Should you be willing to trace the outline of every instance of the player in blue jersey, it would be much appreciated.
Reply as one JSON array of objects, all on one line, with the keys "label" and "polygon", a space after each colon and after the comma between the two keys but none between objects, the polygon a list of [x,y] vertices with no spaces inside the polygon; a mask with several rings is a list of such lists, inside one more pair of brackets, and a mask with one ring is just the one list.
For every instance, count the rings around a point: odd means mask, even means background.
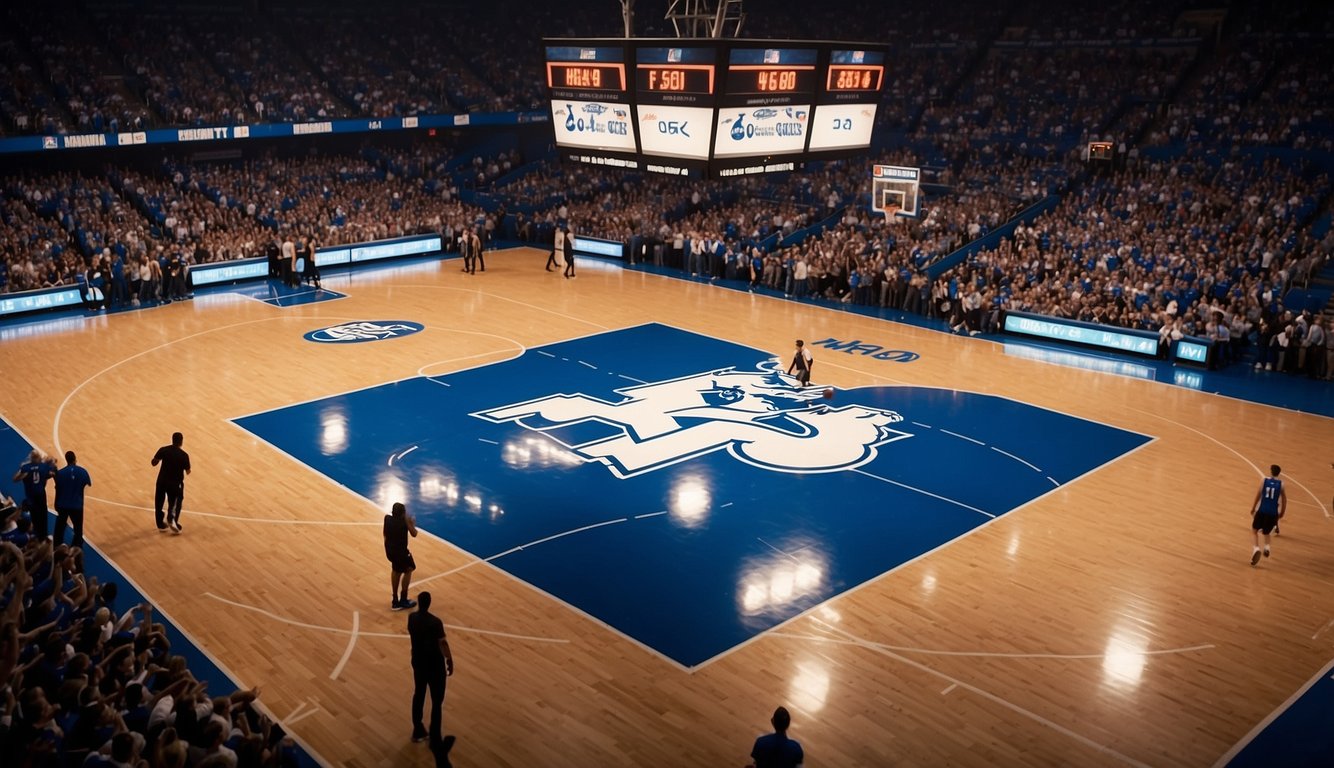
[{"label": "player in blue jersey", "polygon": [[48,480],[55,476],[56,470],[54,460],[44,456],[35,448],[30,454],[27,462],[20,466],[12,479],[16,482],[22,480],[25,492],[25,505],[31,519],[33,536],[39,539],[47,539],[48,514],[46,484]]},{"label": "player in blue jersey", "polygon": [[[1258,489],[1252,509],[1252,531],[1254,539],[1254,545],[1251,561],[1252,566],[1256,565],[1262,556],[1270,557],[1270,534],[1277,527],[1279,519],[1286,513],[1286,494],[1281,480],[1278,479],[1281,469],[1279,465],[1271,465],[1271,477],[1264,479],[1262,486]],[[1264,533],[1264,545],[1262,550],[1260,544],[1260,533]]]}]

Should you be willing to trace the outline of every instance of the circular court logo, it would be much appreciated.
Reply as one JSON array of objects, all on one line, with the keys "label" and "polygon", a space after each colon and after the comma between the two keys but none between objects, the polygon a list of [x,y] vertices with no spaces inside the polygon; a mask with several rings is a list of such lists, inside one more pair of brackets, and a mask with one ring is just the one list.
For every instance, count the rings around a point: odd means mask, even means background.
[{"label": "circular court logo", "polygon": [[332,326],[308,332],[302,337],[309,341],[325,343],[353,343],[382,340],[415,334],[425,329],[424,325],[408,321],[360,321]]}]

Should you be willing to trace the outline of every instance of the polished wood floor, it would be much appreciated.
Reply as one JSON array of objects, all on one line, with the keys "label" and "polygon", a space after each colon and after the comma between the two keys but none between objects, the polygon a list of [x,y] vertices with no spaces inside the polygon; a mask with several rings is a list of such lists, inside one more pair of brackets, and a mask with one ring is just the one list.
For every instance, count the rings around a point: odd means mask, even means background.
[{"label": "polished wood floor", "polygon": [[[0,415],[45,450],[75,449],[94,478],[86,534],[244,686],[260,685],[264,704],[325,763],[349,766],[428,766],[426,749],[409,741],[410,677],[403,614],[389,612],[378,508],[273,450],[230,422],[233,417],[424,373],[435,374],[512,357],[524,347],[657,320],[786,355],[794,337],[858,339],[922,354],[907,365],[827,352],[819,355],[817,379],[841,386],[902,383],[994,393],[1155,436],[1146,447],[770,633],[693,673],[685,673],[441,539],[414,541],[418,580],[429,578],[458,663],[446,700],[446,731],[458,734],[458,766],[741,766],[776,704],[788,705],[809,766],[1210,766],[1334,656],[1334,524],[1330,518],[1334,421],[1149,382],[1005,356],[1001,345],[590,263],[572,281],[542,272],[543,253],[518,250],[492,255],[486,273],[467,277],[453,261],[329,280],[349,298],[287,309],[228,294],[155,309],[71,322],[0,343]],[[184,431],[195,469],[188,482],[184,536],[159,536],[152,529],[150,457],[175,429]],[[1273,558],[1251,568],[1247,513],[1264,466],[1283,465],[1291,506]],[[426,332],[394,341],[334,348],[301,340],[306,330],[362,319],[410,319],[426,324]]]}]

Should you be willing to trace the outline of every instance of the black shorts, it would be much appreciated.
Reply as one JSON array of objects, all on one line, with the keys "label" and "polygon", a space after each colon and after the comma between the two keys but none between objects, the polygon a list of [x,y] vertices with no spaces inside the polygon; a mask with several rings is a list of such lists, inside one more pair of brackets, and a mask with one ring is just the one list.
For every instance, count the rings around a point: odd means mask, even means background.
[{"label": "black shorts", "polygon": [[1252,529],[1260,531],[1268,536],[1278,523],[1278,516],[1274,514],[1258,513],[1253,516]]},{"label": "black shorts", "polygon": [[406,550],[399,552],[386,553],[395,573],[405,573],[415,570],[415,562],[410,552]]}]

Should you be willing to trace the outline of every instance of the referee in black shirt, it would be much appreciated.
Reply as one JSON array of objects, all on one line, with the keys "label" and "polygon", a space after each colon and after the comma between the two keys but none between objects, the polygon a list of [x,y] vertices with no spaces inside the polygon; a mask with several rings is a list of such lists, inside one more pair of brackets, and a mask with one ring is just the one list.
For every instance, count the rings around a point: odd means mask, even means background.
[{"label": "referee in black shirt", "polygon": [[[182,449],[183,441],[182,433],[174,432],[171,445],[160,447],[152,459],[151,466],[160,466],[155,491],[155,515],[158,532],[165,532],[170,528],[176,535],[182,531],[179,519],[182,504],[184,476],[191,472],[189,455]],[[167,514],[164,518],[164,499],[167,505]]]}]

